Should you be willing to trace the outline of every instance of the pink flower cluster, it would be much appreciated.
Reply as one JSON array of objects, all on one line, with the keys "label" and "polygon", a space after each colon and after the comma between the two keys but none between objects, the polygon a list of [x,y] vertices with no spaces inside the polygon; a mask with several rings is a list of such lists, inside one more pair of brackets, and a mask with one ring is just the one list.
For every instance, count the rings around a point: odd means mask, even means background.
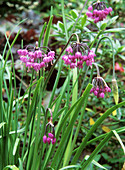
[{"label": "pink flower cluster", "polygon": [[43,142],[46,143],[50,144],[50,142],[53,144],[55,144],[56,140],[55,136],[53,135],[55,134],[49,133],[48,134],[48,138],[45,134],[43,137]]},{"label": "pink flower cluster", "polygon": [[40,50],[41,49],[36,49],[33,51],[29,51],[26,49],[20,49],[16,52],[20,55],[20,60],[25,63],[26,63],[26,67],[31,68],[32,68],[37,71],[41,69],[41,68],[46,66],[50,62],[52,63],[53,60],[55,55],[55,52],[53,51],[48,52],[48,54],[45,54],[44,51]]},{"label": "pink flower cluster", "polygon": [[74,55],[73,52],[73,50],[71,46],[70,46],[66,49],[66,53],[63,57],[62,55],[62,59],[63,59],[65,64],[68,65],[70,65],[70,68],[76,68],[74,67],[83,68],[83,62],[86,62],[87,67],[88,66],[92,65],[92,64],[94,61],[94,57],[96,56],[94,52],[92,50],[88,51],[88,55],[81,54],[83,53],[78,51],[77,52],[76,51]]},{"label": "pink flower cluster", "polygon": [[111,92],[111,90],[107,85],[102,77],[98,77],[94,78],[92,83],[93,85],[93,87],[90,92],[91,94],[93,92],[96,97],[97,95],[97,98],[104,98],[105,93],[107,92]]},{"label": "pink flower cluster", "polygon": [[[50,142],[53,144],[57,143],[56,142],[55,133],[54,126],[52,122],[52,112],[50,108],[47,108],[46,113],[46,115],[48,111],[49,111],[51,115],[50,120],[46,125],[44,137],[43,135],[43,142],[46,143],[50,144]],[[50,131],[49,133],[48,132],[48,128]],[[46,135],[47,133],[48,133],[48,135]]]},{"label": "pink flower cluster", "polygon": [[112,8],[111,7],[102,9],[101,10],[99,9],[98,11],[98,8],[93,10],[93,7],[91,6],[88,7],[89,12],[86,13],[86,15],[90,18],[94,19],[94,23],[96,23],[100,21],[104,21],[102,20],[105,19],[110,12],[112,12]]}]

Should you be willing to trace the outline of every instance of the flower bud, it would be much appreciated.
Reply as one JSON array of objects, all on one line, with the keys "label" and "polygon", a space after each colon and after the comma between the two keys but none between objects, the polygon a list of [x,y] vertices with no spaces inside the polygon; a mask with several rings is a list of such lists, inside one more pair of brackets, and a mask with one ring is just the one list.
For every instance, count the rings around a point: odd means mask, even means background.
[{"label": "flower bud", "polygon": [[119,99],[118,88],[117,82],[115,78],[113,78],[112,81],[112,86],[113,96],[116,104],[118,104]]},{"label": "flower bud", "polygon": [[47,136],[45,134],[43,137],[43,142],[46,143],[47,141]]}]

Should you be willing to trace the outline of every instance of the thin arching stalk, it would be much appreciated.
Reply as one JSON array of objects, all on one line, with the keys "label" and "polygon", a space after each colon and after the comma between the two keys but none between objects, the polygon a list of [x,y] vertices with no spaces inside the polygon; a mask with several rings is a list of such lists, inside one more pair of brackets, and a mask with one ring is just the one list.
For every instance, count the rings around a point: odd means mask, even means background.
[{"label": "thin arching stalk", "polygon": [[95,52],[96,53],[99,45],[102,40],[104,39],[108,39],[111,45],[112,51],[113,65],[113,79],[115,79],[115,58],[113,45],[112,41],[109,37],[105,36],[100,39],[99,40],[96,47]]}]

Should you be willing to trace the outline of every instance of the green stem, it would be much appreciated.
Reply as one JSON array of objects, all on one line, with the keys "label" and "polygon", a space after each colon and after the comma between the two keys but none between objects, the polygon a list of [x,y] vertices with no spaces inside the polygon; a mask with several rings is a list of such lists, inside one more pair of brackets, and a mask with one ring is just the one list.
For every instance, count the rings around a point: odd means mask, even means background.
[{"label": "green stem", "polygon": [[[11,45],[10,46],[10,47],[6,55],[6,56],[4,64],[2,76],[3,76],[5,70],[6,64],[7,61],[12,48],[15,42],[18,37],[21,30],[20,28],[14,39]],[[8,43],[8,42],[7,41],[7,43]]]},{"label": "green stem", "polygon": [[63,19],[65,32],[66,36],[66,43],[68,40],[68,34],[66,22],[64,8],[64,0],[61,0],[62,12]]},{"label": "green stem", "polygon": [[29,91],[28,98],[27,111],[27,115],[29,111],[30,102],[31,92],[32,86],[31,86],[33,81],[34,71],[34,69],[32,69],[32,74],[30,82],[30,87]]},{"label": "green stem", "polygon": [[51,108],[52,103],[56,89],[58,84],[61,72],[62,68],[62,59],[59,64],[58,72],[56,78],[52,92],[51,97],[49,101],[48,109],[49,108]]},{"label": "green stem", "polygon": [[79,132],[83,119],[83,116],[85,112],[85,108],[86,108],[89,94],[88,92],[87,95],[85,96],[87,96],[84,102],[84,105],[82,109],[81,108],[81,113],[80,118],[78,122],[78,123],[74,137],[73,141],[72,142],[71,148],[68,156],[68,162],[70,160],[73,150],[75,146],[75,145]]},{"label": "green stem", "polygon": [[[92,48],[95,43],[97,39],[100,35],[102,32],[102,30],[99,31],[99,32],[92,43],[90,47],[91,50]],[[94,69],[94,67],[92,63],[91,75],[90,73],[89,83],[91,83]],[[96,54],[98,46],[96,46],[95,53]]]},{"label": "green stem", "polygon": [[75,34],[75,36],[78,34],[74,33],[70,36],[70,37],[68,41],[62,50],[55,62],[52,66],[49,72],[45,81],[44,88],[43,86],[43,91],[44,91],[51,76],[55,66],[60,58],[64,51],[68,45],[71,39]]},{"label": "green stem", "polygon": [[[72,141],[73,133],[73,129],[72,127],[71,132],[68,143],[66,149],[64,159],[63,166],[64,166],[68,165],[70,158],[70,157],[72,153],[73,148],[72,147]],[[72,94],[72,107],[73,105],[77,100],[78,90],[78,81],[76,81],[77,79],[77,68],[76,68],[74,69],[73,70],[73,85],[71,86],[74,86]],[[75,111],[73,109],[72,113],[71,111],[70,122],[73,116]],[[75,83],[75,87],[74,85]]]},{"label": "green stem", "polygon": [[[85,79],[87,75],[89,67],[85,66],[86,71],[85,72],[85,73],[81,87],[79,93],[79,98],[81,95],[82,91],[85,81]],[[90,81],[89,83],[91,83]],[[85,62],[84,63],[85,65]]]},{"label": "green stem", "polygon": [[[77,68],[74,68],[73,71],[73,83],[74,89],[73,87],[72,98],[72,105],[77,101],[78,89],[78,81],[76,81],[77,79]],[[71,117],[72,119],[73,113],[72,111]],[[74,84],[75,84],[76,85],[74,85]]]},{"label": "green stem", "polygon": [[93,82],[92,81],[92,79],[94,68],[94,66],[92,64],[91,75],[90,73],[89,83]]},{"label": "green stem", "polygon": [[88,0],[86,0],[83,7],[80,12],[79,15],[76,20],[73,26],[71,34],[72,34],[76,25],[76,24],[78,21],[86,5]]},{"label": "green stem", "polygon": [[[72,117],[67,128],[66,129],[61,139],[60,143],[56,152],[53,158],[53,160],[51,166],[54,167],[57,161],[58,157],[58,156],[61,152],[67,138],[68,138],[72,128],[73,128],[74,124],[75,120],[76,121],[78,114],[79,113],[81,109],[85,99],[87,98],[87,93],[88,95],[92,87],[93,86],[89,84],[85,90],[81,98],[80,97],[80,101],[79,101],[77,106],[75,108],[75,112]],[[60,127],[62,127],[62,123],[63,123],[61,120]],[[66,121],[64,116],[64,122]],[[57,134],[59,132],[58,130]],[[57,136],[60,134],[56,135]]]},{"label": "green stem", "polygon": [[112,50],[113,64],[113,79],[115,79],[115,58],[113,45],[112,41],[109,37],[105,36],[101,38],[100,38],[96,46],[95,53],[97,52],[98,47],[100,43],[103,39],[108,39],[111,45]]},{"label": "green stem", "polygon": [[100,35],[102,32],[102,30],[99,31],[99,32],[92,43],[90,47],[91,50],[93,46],[97,39]]},{"label": "green stem", "polygon": [[97,77],[100,77],[100,74],[98,65],[95,63],[92,64],[96,67],[97,73]]},{"label": "green stem", "polygon": [[29,141],[28,148],[28,152],[26,158],[26,170],[27,168],[27,160],[28,162],[29,155],[31,144],[33,134],[34,122],[35,118],[36,106],[34,111],[33,115],[34,113],[33,118],[31,127]]},{"label": "green stem", "polygon": [[[30,101],[31,92],[32,86],[31,86],[33,81],[34,69],[32,69],[32,76],[30,82],[30,87],[28,97],[27,111],[27,118],[28,116],[28,112],[30,115],[29,111]],[[27,132],[25,130],[25,135],[24,140],[22,152],[22,159],[23,161],[24,149],[25,151],[26,138]]]}]

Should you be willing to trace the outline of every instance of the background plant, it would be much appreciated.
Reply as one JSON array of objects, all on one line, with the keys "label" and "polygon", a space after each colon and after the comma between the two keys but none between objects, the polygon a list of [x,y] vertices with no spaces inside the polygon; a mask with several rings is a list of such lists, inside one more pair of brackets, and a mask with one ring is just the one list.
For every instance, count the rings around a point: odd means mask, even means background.
[{"label": "background plant", "polygon": [[[63,53],[69,42],[76,41],[76,36],[71,36],[74,32],[78,34],[80,41],[85,41],[91,49],[96,52],[96,62],[100,68],[101,74],[109,84],[111,84],[112,76],[112,52],[111,43],[106,39],[100,42],[98,50],[97,49],[99,40],[105,36],[109,36],[113,44],[114,53],[117,61],[118,60],[117,56],[120,56],[120,61],[124,61],[124,45],[113,38],[117,37],[120,33],[121,37],[125,28],[112,28],[113,23],[117,21],[117,16],[108,19],[96,25],[92,21],[88,20],[84,11],[83,12],[78,20],[78,13],[75,9],[71,10],[69,14],[65,14],[64,1],[61,1],[62,14],[63,22],[60,21],[52,27],[53,13],[51,8],[51,16],[48,24],[44,23],[41,32],[39,40],[39,47],[42,39],[44,47],[48,45],[50,36],[56,37],[54,43],[49,44],[52,48],[57,44],[56,58],[54,64],[50,70],[45,71],[44,69],[37,73],[32,70],[30,73],[26,73],[24,66],[22,71],[18,70],[21,76],[21,81],[19,87],[17,86],[17,82],[14,64],[14,58],[12,50],[20,33],[20,29],[11,44],[9,42],[11,35],[8,38],[5,34],[6,42],[1,58],[0,81],[0,93],[1,109],[0,128],[1,132],[0,136],[1,156],[1,169],[7,167],[4,169],[20,167],[19,169],[46,169],[48,168],[59,169],[73,168],[82,169],[90,166],[90,170],[96,166],[105,169],[118,168],[122,168],[124,161],[124,157],[119,160],[119,164],[114,164],[118,159],[119,156],[114,158],[115,152],[111,152],[113,146],[119,151],[119,141],[122,147],[120,154],[123,155],[124,147],[123,143],[124,137],[124,111],[122,107],[125,104],[124,99],[124,90],[119,85],[123,86],[124,82],[123,80],[118,82],[119,90],[119,104],[115,105],[114,103],[113,94],[103,99],[98,99],[92,95],[89,95],[91,87],[92,75],[96,77],[96,71],[94,68],[89,70],[85,64],[82,70],[71,70],[62,63],[61,56]],[[47,108],[51,108],[53,113],[53,122],[55,127],[56,145],[50,145],[44,144],[42,138],[44,134],[46,124],[50,118],[49,112],[45,113]],[[58,71],[52,91],[50,94],[50,99],[45,100],[47,97],[47,92],[45,91],[45,87],[50,76],[54,70],[54,66]],[[24,88],[25,82],[25,75],[31,77],[30,84]],[[62,87],[57,89],[57,86],[61,76],[64,78]],[[21,96],[21,88],[25,89],[25,93]],[[50,34],[50,29],[53,28],[53,34]],[[8,61],[11,55],[11,66]],[[60,53],[59,45],[63,47]],[[110,160],[107,151],[112,158]],[[98,153],[102,148],[103,150],[98,155]],[[81,153],[83,151],[85,158]],[[120,74],[116,74],[118,78]],[[117,116],[115,111],[117,108]],[[99,113],[103,113],[102,117]],[[103,131],[107,132],[104,135]],[[23,47],[23,40],[22,42],[22,49]],[[44,104],[48,101],[47,105]],[[92,148],[95,148],[94,152]],[[3,92],[5,96],[3,97]],[[108,104],[110,104],[110,109]]]}]

